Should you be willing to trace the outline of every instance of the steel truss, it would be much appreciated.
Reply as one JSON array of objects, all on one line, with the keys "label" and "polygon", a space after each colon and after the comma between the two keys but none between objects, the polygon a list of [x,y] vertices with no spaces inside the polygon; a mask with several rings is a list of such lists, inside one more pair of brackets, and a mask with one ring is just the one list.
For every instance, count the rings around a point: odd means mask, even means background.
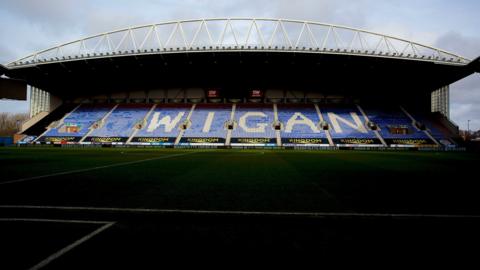
[{"label": "steel truss", "polygon": [[355,55],[405,59],[434,62],[458,65],[466,65],[471,61],[464,57],[436,48],[411,41],[391,36],[343,26],[315,22],[294,20],[259,18],[214,18],[206,19],[175,21],[132,27],[99,34],[70,42],[37,52],[7,64],[8,68],[16,68],[47,63],[70,61],[86,59],[135,55],[171,53],[190,53],[208,51],[273,51]]}]

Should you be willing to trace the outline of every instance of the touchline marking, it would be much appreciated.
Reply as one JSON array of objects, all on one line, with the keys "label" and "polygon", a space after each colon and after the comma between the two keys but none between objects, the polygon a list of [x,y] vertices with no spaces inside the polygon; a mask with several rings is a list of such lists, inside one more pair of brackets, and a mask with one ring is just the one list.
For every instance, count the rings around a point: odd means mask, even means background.
[{"label": "touchline marking", "polygon": [[57,176],[72,174],[85,172],[89,171],[102,169],[115,167],[134,164],[139,163],[156,160],[169,158],[174,157],[187,155],[192,154],[198,152],[189,152],[185,153],[168,155],[152,158],[133,161],[119,163],[107,165],[88,168],[61,172],[44,175],[31,177],[23,178],[2,182],[0,182],[0,185],[10,184],[23,182],[28,181]]},{"label": "touchline marking", "polygon": [[9,221],[18,222],[18,221],[23,222],[42,222],[63,223],[69,223],[88,224],[107,224],[112,222],[110,221],[102,221],[82,220],[75,220],[55,219],[48,219],[28,218],[0,218],[0,221],[4,221],[9,222]]},{"label": "touchline marking", "polygon": [[368,217],[395,218],[472,218],[479,219],[480,215],[430,214],[417,214],[399,213],[395,214],[391,213],[366,213],[344,212],[292,212],[270,211],[235,211],[213,210],[193,210],[171,209],[134,208],[95,207],[58,206],[47,206],[25,205],[0,205],[0,209],[32,209],[55,210],[86,211],[130,213],[147,213],[170,214],[194,214],[217,215],[244,216],[277,216],[318,217]]},{"label": "touchline marking", "polygon": [[39,263],[29,269],[31,270],[35,270],[40,269],[49,264],[49,263],[63,255],[77,246],[85,242],[90,239],[94,236],[109,228],[110,227],[115,224],[115,222],[111,222],[106,224],[87,235],[81,238],[69,245],[54,253]]}]

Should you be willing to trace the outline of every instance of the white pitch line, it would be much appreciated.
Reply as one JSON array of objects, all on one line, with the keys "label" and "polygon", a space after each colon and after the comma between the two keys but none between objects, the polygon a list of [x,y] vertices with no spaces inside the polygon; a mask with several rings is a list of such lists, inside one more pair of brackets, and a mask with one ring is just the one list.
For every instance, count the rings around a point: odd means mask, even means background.
[{"label": "white pitch line", "polygon": [[193,210],[171,209],[134,208],[95,207],[56,206],[15,205],[0,205],[0,209],[33,209],[83,211],[113,212],[134,213],[148,213],[171,214],[197,214],[250,216],[287,216],[310,217],[370,217],[393,218],[472,218],[479,219],[480,215],[428,214],[388,213],[366,213],[344,212],[292,212],[270,211],[235,211],[213,210]]},{"label": "white pitch line", "polygon": [[72,174],[85,172],[89,171],[102,169],[115,167],[134,164],[150,161],[169,158],[172,157],[182,156],[195,153],[197,152],[186,152],[188,153],[175,154],[146,159],[126,162],[119,163],[107,165],[88,168],[82,169],[73,170],[61,172],[38,176],[23,178],[2,182],[0,182],[0,185],[10,184],[28,181],[57,176]]},{"label": "white pitch line", "polygon": [[110,227],[115,224],[115,222],[111,222],[106,224],[87,235],[81,238],[69,245],[54,253],[39,263],[29,269],[32,270],[37,270],[42,268],[47,265],[54,260],[58,258],[74,248],[90,239],[94,236],[109,228]]},{"label": "white pitch line", "polygon": [[28,218],[0,218],[0,222],[3,221],[10,222],[8,221],[19,222],[17,221],[24,222],[42,222],[63,223],[68,223],[87,224],[107,224],[112,222],[110,221],[101,221],[81,220],[74,220],[54,219],[48,219]]}]

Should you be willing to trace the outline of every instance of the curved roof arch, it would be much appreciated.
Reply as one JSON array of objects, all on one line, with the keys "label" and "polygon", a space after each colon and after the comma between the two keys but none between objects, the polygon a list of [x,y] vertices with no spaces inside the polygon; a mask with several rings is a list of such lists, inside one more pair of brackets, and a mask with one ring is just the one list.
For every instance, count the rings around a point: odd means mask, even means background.
[{"label": "curved roof arch", "polygon": [[18,68],[40,64],[85,59],[147,54],[178,53],[191,53],[209,51],[265,51],[294,52],[333,54],[342,54],[404,59],[434,62],[457,65],[467,65],[471,60],[459,55],[437,48],[412,41],[392,36],[344,26],[316,22],[284,19],[258,18],[213,18],[205,19],[174,21],[131,27],[98,34],[52,47],[26,56],[7,64],[7,68]]}]

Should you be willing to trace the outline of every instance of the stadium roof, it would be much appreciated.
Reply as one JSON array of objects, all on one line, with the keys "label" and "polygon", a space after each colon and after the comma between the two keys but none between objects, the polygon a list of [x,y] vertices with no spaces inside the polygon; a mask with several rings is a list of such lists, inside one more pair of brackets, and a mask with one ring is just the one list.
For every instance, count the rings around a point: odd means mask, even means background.
[{"label": "stadium roof", "polygon": [[[253,66],[275,63],[275,68],[270,65],[259,70],[268,69],[270,73],[283,66],[282,70],[308,66],[319,71],[322,67],[336,74],[364,73],[362,66],[373,68],[378,78],[385,77],[385,72],[402,73],[404,80],[422,84],[430,90],[456,81],[478,70],[478,65],[465,57],[436,48],[396,37],[348,27],[315,22],[282,19],[250,18],[216,18],[192,20],[176,21],[132,27],[99,34],[70,42],[30,54],[6,65],[8,76],[25,80],[30,84],[45,88],[60,88],[66,76],[69,82],[96,75],[96,80],[116,78],[120,78],[118,70],[125,68],[123,75],[135,76],[152,72],[147,68],[173,72],[188,70],[193,63],[249,63]],[[201,70],[196,67],[187,77],[200,77]],[[242,76],[242,70],[230,65],[230,72]],[[210,71],[223,72],[225,65],[218,69],[210,66]],[[173,64],[179,67],[176,71],[166,67]],[[114,69],[117,76],[111,75]],[[170,74],[166,79],[173,79]],[[422,77],[416,77],[420,73]]]},{"label": "stadium roof", "polygon": [[168,53],[173,51],[188,52],[195,52],[203,50],[215,50],[296,51],[318,53],[328,53],[362,55],[373,55],[380,57],[409,59],[460,64],[468,64],[470,60],[459,55],[436,48],[396,37],[348,27],[315,22],[279,19],[251,18],[217,18],[177,21],[131,27],[95,35],[52,47],[32,54],[7,64],[9,68],[60,61],[66,61],[79,58],[83,59],[131,54]]}]

